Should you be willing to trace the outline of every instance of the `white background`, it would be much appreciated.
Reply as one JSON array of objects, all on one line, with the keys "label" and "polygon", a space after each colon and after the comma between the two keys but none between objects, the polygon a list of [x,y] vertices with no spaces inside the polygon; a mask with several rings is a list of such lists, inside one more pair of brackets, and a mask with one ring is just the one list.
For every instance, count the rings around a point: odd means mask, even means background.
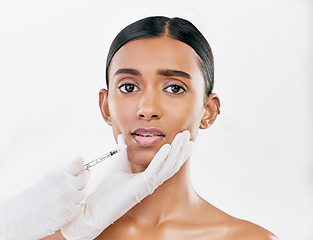
[{"label": "white background", "polygon": [[[5,199],[37,181],[51,169],[66,164],[76,156],[83,156],[86,161],[99,156],[114,146],[111,130],[102,119],[98,106],[98,89],[105,87],[104,73],[105,59],[110,43],[118,32],[131,22],[150,15],[178,16],[189,19],[199,28],[209,41],[215,57],[216,73],[215,91],[221,97],[221,115],[210,129],[201,131],[193,153],[192,174],[194,186],[206,200],[230,214],[256,223],[272,231],[282,239],[313,239],[313,114],[312,94],[313,34],[312,0],[264,0],[260,1],[242,0],[164,1],[112,1],[17,1],[0,2],[0,200]],[[92,178],[86,193],[92,190],[109,164],[102,164],[92,170]]]}]

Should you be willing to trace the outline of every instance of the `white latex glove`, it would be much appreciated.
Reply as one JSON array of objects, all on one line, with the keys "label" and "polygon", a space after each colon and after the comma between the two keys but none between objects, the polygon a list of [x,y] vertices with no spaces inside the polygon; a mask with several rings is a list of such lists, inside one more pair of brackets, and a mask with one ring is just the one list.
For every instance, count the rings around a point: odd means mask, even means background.
[{"label": "white latex glove", "polygon": [[[131,173],[130,164],[127,155],[127,149],[122,149],[118,156],[117,162],[111,173],[103,179],[94,193],[87,197],[84,209],[78,217],[71,223],[61,230],[64,237],[69,240],[78,240],[82,239],[86,240],[93,239],[99,235],[103,230],[126,213],[130,209],[147,196],[152,193],[160,185],[165,181],[173,176],[180,168],[191,154],[193,142],[190,141],[190,134],[187,130],[182,133],[177,134],[171,145],[167,144],[163,145],[154,157],[144,172],[138,173]],[[118,146],[125,145],[122,135],[118,135]]]},{"label": "white latex glove", "polygon": [[53,171],[40,181],[10,200],[0,204],[0,239],[9,240],[30,240],[39,239],[52,234],[74,219],[81,211],[82,207],[80,203],[84,198],[84,193],[82,189],[86,186],[89,176],[89,170],[85,170],[82,159],[77,159],[65,168]]}]

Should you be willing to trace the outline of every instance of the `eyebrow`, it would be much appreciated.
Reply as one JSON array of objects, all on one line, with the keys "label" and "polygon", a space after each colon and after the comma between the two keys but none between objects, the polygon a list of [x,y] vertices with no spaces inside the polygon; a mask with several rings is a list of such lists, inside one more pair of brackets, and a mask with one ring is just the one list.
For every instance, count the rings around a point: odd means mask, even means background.
[{"label": "eyebrow", "polygon": [[164,76],[170,77],[175,76],[183,77],[191,80],[192,79],[190,74],[183,71],[178,70],[166,69],[160,69],[159,71],[158,69],[158,74]]},{"label": "eyebrow", "polygon": [[[170,69],[161,69],[157,71],[158,75],[170,77],[175,76],[183,77],[191,80],[192,79],[190,74],[183,71]],[[141,76],[141,74],[138,70],[129,68],[123,68],[117,70],[114,75],[115,76],[119,74],[129,74],[137,76]]]},{"label": "eyebrow", "polygon": [[137,76],[141,76],[140,72],[138,70],[134,69],[126,68],[122,68],[124,69],[119,69],[115,72],[114,76],[118,75],[119,74],[129,74]]}]

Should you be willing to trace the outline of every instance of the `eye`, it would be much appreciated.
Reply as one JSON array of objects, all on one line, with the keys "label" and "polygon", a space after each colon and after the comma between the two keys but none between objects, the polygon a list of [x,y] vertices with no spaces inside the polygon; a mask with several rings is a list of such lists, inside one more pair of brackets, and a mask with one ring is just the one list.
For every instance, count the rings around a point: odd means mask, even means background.
[{"label": "eye", "polygon": [[121,84],[123,85],[119,86],[120,91],[124,93],[130,93],[135,92],[139,90],[139,88],[133,84],[129,83],[124,83],[126,84]]},{"label": "eye", "polygon": [[185,88],[179,85],[175,84],[173,85],[171,85],[165,88],[165,91],[171,93],[176,94],[180,94],[185,92],[186,90]]}]

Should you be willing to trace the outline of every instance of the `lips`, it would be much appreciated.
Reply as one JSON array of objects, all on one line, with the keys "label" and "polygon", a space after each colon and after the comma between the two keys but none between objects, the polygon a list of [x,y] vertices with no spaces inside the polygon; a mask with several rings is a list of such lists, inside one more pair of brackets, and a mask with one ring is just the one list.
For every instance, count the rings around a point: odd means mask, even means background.
[{"label": "lips", "polygon": [[146,146],[150,146],[158,142],[165,137],[165,134],[160,130],[156,128],[137,128],[139,129],[135,129],[131,134],[132,135],[135,142],[141,145]]}]

